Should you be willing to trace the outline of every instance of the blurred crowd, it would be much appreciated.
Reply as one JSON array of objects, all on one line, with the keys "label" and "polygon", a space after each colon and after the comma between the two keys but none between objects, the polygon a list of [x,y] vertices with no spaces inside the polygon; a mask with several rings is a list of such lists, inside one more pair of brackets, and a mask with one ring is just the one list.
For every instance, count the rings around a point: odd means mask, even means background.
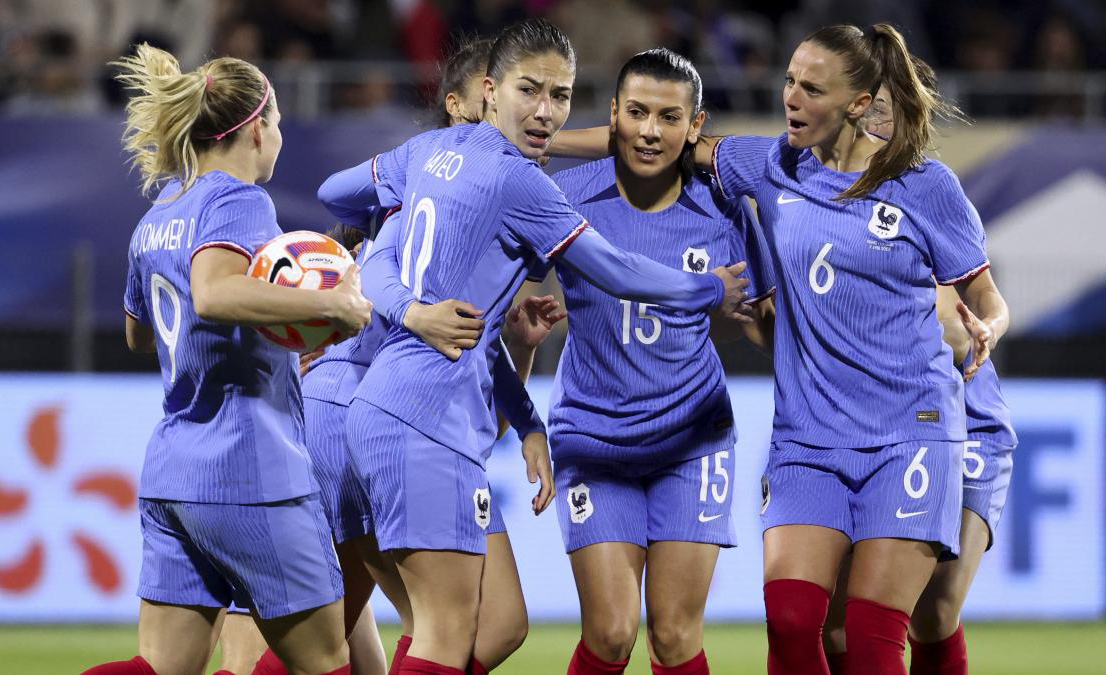
[{"label": "blurred crowd", "polygon": [[[327,110],[358,110],[409,104],[433,81],[434,65],[458,34],[494,35],[502,27],[529,16],[544,15],[567,31],[577,51],[581,71],[610,76],[630,54],[662,44],[691,57],[707,76],[707,100],[715,110],[772,108],[775,100],[736,100],[709,74],[716,68],[731,78],[772,78],[800,39],[818,26],[844,21],[864,25],[888,20],[906,33],[913,51],[942,71],[991,74],[1004,72],[1067,73],[1106,70],[1106,1],[1091,0],[0,0],[0,111],[9,114],[88,113],[118,106],[124,99],[105,64],[142,40],[171,50],[188,70],[214,55],[235,56],[288,72],[322,61],[339,63],[329,70],[340,73],[325,105]],[[1049,96],[1044,103],[999,96],[975,102],[970,113],[1079,116],[1080,102]]]}]

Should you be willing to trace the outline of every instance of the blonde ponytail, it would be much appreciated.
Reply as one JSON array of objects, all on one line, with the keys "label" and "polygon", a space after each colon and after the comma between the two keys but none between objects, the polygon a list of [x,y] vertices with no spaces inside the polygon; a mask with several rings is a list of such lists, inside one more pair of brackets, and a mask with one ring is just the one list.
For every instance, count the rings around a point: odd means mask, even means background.
[{"label": "blonde ponytail", "polygon": [[[111,62],[121,71],[115,78],[136,93],[126,106],[127,121],[123,139],[124,148],[131,155],[130,164],[141,172],[143,194],[148,195],[156,185],[171,179],[179,179],[182,184],[181,193],[189,189],[197,178],[198,156],[224,140],[220,135],[243,121],[254,110],[262,106],[262,119],[266,117],[272,105],[267,81],[255,66],[239,59],[221,58],[209,62],[194,71],[182,74],[177,61],[172,54],[144,43],[137,46],[136,54]],[[226,143],[233,142],[236,132],[226,136]]]}]

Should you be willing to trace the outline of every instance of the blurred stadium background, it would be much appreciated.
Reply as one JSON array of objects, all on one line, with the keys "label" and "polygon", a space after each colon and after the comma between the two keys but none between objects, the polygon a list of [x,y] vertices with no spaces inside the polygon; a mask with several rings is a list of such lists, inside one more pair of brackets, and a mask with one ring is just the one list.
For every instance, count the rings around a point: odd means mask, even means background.
[{"label": "blurred stadium background", "polygon": [[[1106,3],[1101,0],[679,0],[0,0],[0,220],[4,257],[0,274],[0,672],[63,673],[135,652],[136,580],[140,558],[135,491],[144,443],[161,410],[155,360],[125,350],[121,305],[126,243],[145,206],[119,148],[124,97],[104,64],[141,39],[174,51],[188,70],[212,55],[232,55],[259,63],[273,79],[283,112],[284,148],[270,189],[284,229],[324,229],[331,221],[313,196],[322,179],[433,125],[425,102],[452,34],[489,34],[525,16],[546,15],[567,31],[578,51],[579,71],[569,128],[605,123],[615,74],[625,58],[647,47],[667,45],[693,58],[703,75],[712,132],[778,134],[781,69],[801,36],[824,23],[891,21],[905,31],[912,50],[937,67],[943,89],[975,122],[948,130],[939,141],[938,155],[957,171],[987,227],[994,274],[1011,307],[1012,330],[995,356],[1021,439],[1010,498],[995,547],[987,556],[965,610],[975,673],[1106,673],[1106,292]],[[735,506],[742,546],[722,554],[708,606],[707,650],[718,673],[757,672],[764,664],[758,519],[759,485],[771,420],[771,361],[744,345],[724,352],[740,434]],[[505,442],[488,469],[510,526],[533,624],[529,641],[499,672],[562,672],[576,638],[576,595],[552,513],[536,519],[527,513],[528,491],[515,447]],[[531,393],[543,411],[564,337],[562,327],[539,351]],[[645,672],[641,642],[631,672]],[[383,603],[376,606],[383,621],[394,616]]]}]

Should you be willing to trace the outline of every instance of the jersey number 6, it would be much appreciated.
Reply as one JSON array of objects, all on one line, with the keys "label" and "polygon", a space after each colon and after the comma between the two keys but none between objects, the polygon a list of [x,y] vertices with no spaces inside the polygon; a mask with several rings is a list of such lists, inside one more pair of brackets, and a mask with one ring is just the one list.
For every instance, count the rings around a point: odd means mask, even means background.
[{"label": "jersey number 6", "polygon": [[[808,279],[810,286],[814,292],[820,295],[827,293],[833,286],[835,278],[835,271],[825,258],[833,247],[833,243],[826,243],[822,248],[810,267],[808,274]],[[818,280],[819,270],[825,270],[825,281],[820,283]]]}]

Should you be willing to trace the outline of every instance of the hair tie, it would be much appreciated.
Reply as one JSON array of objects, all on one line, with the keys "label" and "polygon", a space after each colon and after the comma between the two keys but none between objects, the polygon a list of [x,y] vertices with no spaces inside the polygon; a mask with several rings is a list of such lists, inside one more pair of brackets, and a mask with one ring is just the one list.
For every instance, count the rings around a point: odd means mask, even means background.
[{"label": "hair tie", "polygon": [[209,90],[213,83],[214,79],[210,74],[206,74],[205,77],[205,89],[204,87],[205,92]]}]

